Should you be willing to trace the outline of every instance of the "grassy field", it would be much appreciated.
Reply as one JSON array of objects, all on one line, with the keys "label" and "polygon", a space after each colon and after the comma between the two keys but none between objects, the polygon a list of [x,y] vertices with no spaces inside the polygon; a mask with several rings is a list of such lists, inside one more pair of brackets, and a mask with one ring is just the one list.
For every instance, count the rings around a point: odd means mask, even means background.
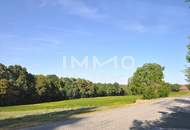
[{"label": "grassy field", "polygon": [[140,96],[113,96],[111,97],[105,97],[89,98],[85,98],[69,100],[53,102],[44,103],[28,105],[22,105],[6,107],[0,107],[0,112],[11,112],[28,111],[34,110],[51,109],[56,109],[60,108],[69,109],[75,108],[88,107],[97,107],[110,106],[126,104],[133,103],[138,99],[142,97]]},{"label": "grassy field", "polygon": [[186,96],[190,96],[190,92],[173,92],[171,93],[170,93],[169,97],[175,97]]},{"label": "grassy field", "polygon": [[40,124],[50,121],[53,121],[68,118],[73,114],[91,112],[99,109],[96,108],[107,107],[105,108],[110,107],[127,104],[135,103],[137,99],[141,99],[143,97],[141,96],[116,96],[112,97],[105,97],[91,98],[87,98],[71,100],[62,101],[45,103],[36,104],[28,105],[11,106],[7,107],[0,107],[0,129],[11,129],[18,128]]}]

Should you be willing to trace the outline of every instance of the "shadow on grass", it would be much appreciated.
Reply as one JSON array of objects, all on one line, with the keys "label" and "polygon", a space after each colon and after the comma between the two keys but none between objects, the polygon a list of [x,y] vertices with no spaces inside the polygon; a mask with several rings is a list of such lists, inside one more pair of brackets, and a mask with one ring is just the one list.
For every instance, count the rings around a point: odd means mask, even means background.
[{"label": "shadow on grass", "polygon": [[[60,125],[62,126],[70,124],[73,124],[83,119],[81,118],[72,117],[72,115],[76,114],[92,112],[96,110],[95,106],[90,108],[83,108],[72,110],[66,110],[58,112],[53,112],[44,114],[36,115],[29,115],[22,117],[7,119],[0,120],[0,130],[2,129],[5,130],[14,129],[18,129],[28,127],[42,125],[40,124],[45,124],[51,122],[57,121],[61,121],[61,123]],[[54,127],[53,125],[49,127],[51,128],[49,129],[54,129],[50,127]],[[56,125],[55,127],[57,127]]]},{"label": "shadow on grass", "polygon": [[190,129],[190,102],[189,100],[181,99],[176,99],[175,101],[180,103],[188,105],[189,106],[183,107],[177,107],[167,108],[172,112],[165,112],[159,111],[161,112],[158,112],[162,114],[160,119],[159,120],[151,121],[146,121],[134,120],[133,122],[133,126],[129,129],[134,130],[163,130],[167,129],[173,130],[177,129],[184,130]]}]

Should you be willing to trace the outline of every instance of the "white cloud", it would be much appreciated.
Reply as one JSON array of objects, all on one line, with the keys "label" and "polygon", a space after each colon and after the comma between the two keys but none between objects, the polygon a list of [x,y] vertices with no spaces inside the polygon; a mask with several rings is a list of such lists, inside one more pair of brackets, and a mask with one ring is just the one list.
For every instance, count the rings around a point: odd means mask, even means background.
[{"label": "white cloud", "polygon": [[50,6],[61,6],[64,10],[65,11],[69,14],[79,16],[90,19],[102,19],[106,18],[106,15],[101,14],[99,8],[95,7],[93,7],[89,5],[85,2],[83,1],[85,0],[52,0],[54,1],[46,0],[41,0],[39,4],[40,7],[45,7],[49,5]]},{"label": "white cloud", "polygon": [[128,22],[130,21],[115,20],[117,21],[114,21],[114,25],[119,28],[127,31],[139,32],[142,33],[147,31],[147,27],[141,23],[136,21],[137,22],[133,21]]},{"label": "white cloud", "polygon": [[51,40],[53,39],[43,38],[37,38],[32,40],[37,41],[43,44],[50,45],[58,46],[62,44],[61,43],[59,40],[53,40],[55,39]]},{"label": "white cloud", "polygon": [[170,31],[171,31],[171,27],[169,25],[165,24],[155,24],[151,25],[140,23],[142,22],[135,20],[137,21],[133,20],[135,21],[128,21],[116,20],[116,22],[115,20],[113,24],[115,24],[113,25],[123,30],[134,32],[143,33],[166,33]]},{"label": "white cloud", "polygon": [[139,23],[132,23],[132,24],[124,27],[124,29],[131,31],[142,32],[146,32],[147,30],[145,26],[143,24]]},{"label": "white cloud", "polygon": [[53,32],[51,31],[56,32],[60,32],[64,33],[62,34],[66,36],[70,35],[71,36],[76,35],[87,36],[91,36],[92,35],[92,31],[91,33],[90,31],[78,28],[71,28],[73,29],[69,28],[70,29],[66,28],[63,29],[63,28],[53,26],[43,27],[42,28],[41,26],[37,28],[40,29],[47,31],[47,30]]}]

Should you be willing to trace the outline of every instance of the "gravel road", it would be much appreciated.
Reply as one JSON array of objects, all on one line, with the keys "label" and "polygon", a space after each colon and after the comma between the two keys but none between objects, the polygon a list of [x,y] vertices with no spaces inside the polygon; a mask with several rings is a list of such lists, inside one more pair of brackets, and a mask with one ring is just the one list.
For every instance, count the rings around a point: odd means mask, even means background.
[{"label": "gravel road", "polygon": [[140,101],[135,104],[106,110],[90,113],[74,115],[62,121],[57,122],[24,129],[22,130],[131,130],[185,130],[190,129],[190,97],[182,97],[180,98],[174,98],[160,99],[148,101]]}]

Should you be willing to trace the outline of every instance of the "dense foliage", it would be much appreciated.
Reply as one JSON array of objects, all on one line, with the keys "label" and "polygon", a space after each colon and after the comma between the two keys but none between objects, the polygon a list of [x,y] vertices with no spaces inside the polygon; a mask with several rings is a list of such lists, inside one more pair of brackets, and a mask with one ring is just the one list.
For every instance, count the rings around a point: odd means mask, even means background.
[{"label": "dense foliage", "polygon": [[[189,83],[190,81],[190,67],[187,67],[185,71],[185,74],[187,78],[186,79]],[[189,64],[190,62],[190,44],[188,44],[187,47],[188,52],[187,53],[186,59]]]},{"label": "dense foliage", "polygon": [[24,68],[18,65],[10,66],[6,66],[2,64],[0,64],[0,105],[10,105],[19,104],[34,103],[39,102],[54,101],[67,99],[82,98],[94,97],[101,96],[115,96],[124,95],[124,91],[122,87],[117,83],[111,84],[103,84],[99,83],[95,84],[90,81],[82,79],[68,78],[60,78],[55,75],[46,75],[48,76],[40,75],[33,75],[27,72],[26,68]]},{"label": "dense foliage", "polygon": [[0,63],[0,105],[9,105],[20,104],[35,103],[61,100],[81,98],[95,97],[108,96],[134,95],[143,95],[144,98],[148,99],[168,96],[170,91],[179,91],[179,85],[173,84],[165,83],[163,79],[164,76],[163,71],[165,69],[158,64],[146,64],[141,67],[137,68],[137,70],[134,74],[129,80],[128,85],[121,85],[117,83],[112,84],[110,83],[106,84],[100,83],[93,83],[90,81],[83,79],[57,77],[56,75],[33,75],[27,72],[26,68],[19,66],[20,65],[8,66],[8,67]]},{"label": "dense foliage", "polygon": [[170,88],[163,80],[164,76],[163,71],[165,69],[158,64],[145,64],[141,67],[137,68],[137,70],[134,74],[132,78],[129,79],[128,86],[128,93],[131,94],[135,95],[138,94],[143,94],[143,97],[146,99],[148,99],[162,97],[168,96],[169,92],[170,92]]},{"label": "dense foliage", "polygon": [[171,84],[167,83],[171,90],[171,91],[175,92],[179,92],[180,90],[180,86],[182,85],[176,84]]}]

